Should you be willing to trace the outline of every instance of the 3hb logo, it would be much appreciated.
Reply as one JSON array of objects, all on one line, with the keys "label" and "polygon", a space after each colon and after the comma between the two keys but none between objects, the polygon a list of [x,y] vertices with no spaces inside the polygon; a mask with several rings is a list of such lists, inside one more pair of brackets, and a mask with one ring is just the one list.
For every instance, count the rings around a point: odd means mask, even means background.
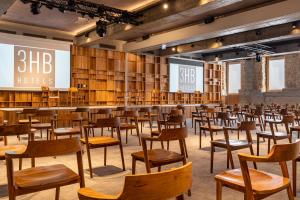
[{"label": "3hb logo", "polygon": [[55,50],[42,49],[19,46],[14,46],[14,87],[40,87],[42,86],[55,87]]},{"label": "3hb logo", "polygon": [[195,92],[196,88],[196,67],[191,66],[179,65],[179,90],[187,92]]}]

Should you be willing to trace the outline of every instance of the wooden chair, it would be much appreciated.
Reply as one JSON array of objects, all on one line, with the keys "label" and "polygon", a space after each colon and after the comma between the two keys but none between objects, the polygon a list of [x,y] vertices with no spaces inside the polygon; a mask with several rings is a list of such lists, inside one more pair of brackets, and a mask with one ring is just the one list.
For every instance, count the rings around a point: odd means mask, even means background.
[{"label": "wooden chair", "polygon": [[234,164],[233,160],[232,151],[234,151],[242,149],[249,148],[250,150],[251,155],[254,155],[254,153],[252,145],[253,143],[251,135],[251,131],[256,130],[256,125],[254,121],[243,121],[245,122],[241,122],[240,126],[238,128],[239,131],[245,131],[246,133],[247,139],[245,140],[234,140],[230,139],[229,132],[229,130],[237,130],[236,128],[224,127],[224,135],[225,139],[212,140],[211,143],[211,166],[210,170],[212,174],[213,172],[213,165],[215,148],[222,148],[227,150],[227,168],[229,168],[229,160],[231,165],[232,169],[234,169]]},{"label": "wooden chair", "polygon": [[[51,139],[50,138],[50,132],[52,127],[51,120],[53,120],[54,119],[56,115],[54,111],[44,110],[39,110],[33,115],[29,116],[29,120],[31,128],[35,129],[39,131],[40,131],[41,137],[42,139],[42,131],[45,130],[46,130],[47,136],[47,140]],[[34,118],[38,118],[39,123],[33,123]]]},{"label": "wooden chair", "polygon": [[273,143],[276,144],[278,140],[288,139],[291,144],[292,140],[292,137],[289,126],[292,123],[294,123],[294,116],[290,115],[284,115],[282,121],[282,123],[284,123],[286,131],[287,132],[278,132],[274,131],[274,125],[275,124],[271,123],[270,124],[271,131],[267,131],[259,132],[257,134],[257,155],[259,155],[260,138],[267,139],[268,139],[268,154],[270,151],[270,141],[273,140]]},{"label": "wooden chair", "polygon": [[[140,127],[141,133],[143,133],[143,127],[145,122],[148,122],[149,123],[150,131],[152,131],[152,119],[151,114],[152,110],[151,107],[142,107],[141,109],[140,107],[139,113],[139,117],[137,118],[138,124],[139,122],[141,126]],[[134,118],[131,120],[135,120]]]},{"label": "wooden chair", "polygon": [[184,199],[183,194],[191,188],[192,184],[192,163],[188,163],[181,167],[166,171],[162,172],[148,174],[138,175],[127,175],[125,178],[125,183],[122,192],[118,195],[110,195],[99,193],[91,189],[87,188],[83,188],[78,191],[78,195],[80,200],[105,200],[109,199],[113,200],[134,199],[147,200],[168,199],[175,198],[179,200]]},{"label": "wooden chair", "polygon": [[[95,136],[94,133],[94,125],[96,124],[97,120],[102,119],[111,118],[113,117],[112,110],[111,108],[102,108],[104,109],[100,109],[95,113],[91,113],[91,123],[89,124],[90,128],[90,130],[92,130],[93,137]],[[103,136],[104,132],[103,126],[101,129],[101,136]],[[112,136],[113,138],[113,132],[111,132]]]},{"label": "wooden chair", "polygon": [[204,114],[205,110],[201,107],[196,107],[196,114],[195,112],[193,116],[192,114],[192,127],[194,127],[194,132],[196,136],[197,133],[197,123],[199,127],[205,125],[206,119],[204,119]]},{"label": "wooden chair", "polygon": [[[71,137],[75,135],[82,137],[82,130],[83,126],[82,117],[80,113],[66,113],[68,114],[60,115],[52,120],[52,131],[51,138],[54,139],[59,139],[57,138],[63,136],[67,136]],[[64,123],[62,122],[67,123],[68,126],[62,127],[58,127],[58,123]],[[74,126],[73,122],[75,121],[79,123],[79,127],[74,127]]]},{"label": "wooden chair", "polygon": [[[4,125],[0,126],[0,136],[4,138],[4,146],[0,146],[0,160],[5,160],[5,152],[10,151],[12,151],[18,153],[22,153],[26,150],[27,146],[25,145],[8,145],[7,142],[7,137],[9,136],[13,136],[28,135],[28,137],[31,138],[29,135],[31,135],[32,134],[31,129],[29,125],[24,125],[20,124],[18,125]],[[19,168],[21,171],[22,167],[22,160],[20,157],[19,164]]]},{"label": "wooden chair", "polygon": [[[37,113],[38,109],[36,108],[24,108],[21,112],[17,112],[17,123],[20,124],[30,124],[39,123],[41,122],[37,119],[32,118],[32,116],[33,116]],[[28,120],[30,120],[29,116],[30,118],[31,116],[31,121]]]},{"label": "wooden chair", "polygon": [[84,97],[80,95],[79,90],[77,87],[72,87],[68,89],[68,103],[66,103],[72,107],[73,105],[74,102],[76,107],[77,106],[84,102]]},{"label": "wooden chair", "polygon": [[[60,187],[72,184],[79,183],[81,188],[85,186],[83,170],[82,159],[82,152],[81,145],[79,140],[75,138],[67,139],[47,141],[30,141],[25,152],[20,153],[11,151],[6,153],[7,171],[8,184],[9,196],[9,200],[15,200],[17,196],[40,191],[56,188],[56,194],[55,199],[59,200]],[[14,171],[13,163],[13,159],[18,158],[34,158],[56,156],[69,154],[73,154],[73,153],[77,155],[78,174],[62,164],[58,164],[49,166],[34,167],[18,171]]]},{"label": "wooden chair", "polygon": [[261,107],[257,107],[249,113],[245,113],[245,118],[246,122],[248,120],[254,121],[256,122],[256,126],[259,126],[261,130],[262,131],[266,130],[264,129],[263,114],[263,108]]},{"label": "wooden chair", "polygon": [[119,118],[126,120],[125,121],[125,123],[121,123],[120,130],[125,130],[126,132],[126,145],[128,142],[128,131],[129,129],[132,133],[132,130],[136,130],[136,133],[138,137],[139,145],[141,145],[141,139],[139,131],[138,121],[138,117],[139,117],[138,111],[124,111],[124,113],[122,117]]},{"label": "wooden chair", "polygon": [[207,131],[209,132],[211,137],[211,141],[213,141],[213,134],[219,132],[223,131],[223,127],[222,126],[212,125],[211,124],[211,118],[208,116],[206,116],[207,125],[200,126],[199,139],[199,147],[201,150],[202,146],[202,131]]},{"label": "wooden chair", "polygon": [[55,91],[50,91],[49,87],[47,86],[43,86],[41,87],[42,93],[42,102],[43,106],[45,103],[48,108],[51,104],[51,101],[55,101],[57,107],[58,106],[60,105],[60,97],[59,90]]},{"label": "wooden chair", "polygon": [[[287,161],[295,160],[299,155],[300,146],[300,142],[299,141],[289,144],[275,144],[272,149],[268,156],[256,156],[239,153],[239,158],[241,169],[230,170],[222,173],[215,176],[217,186],[216,199],[221,200],[222,198],[222,188],[223,186],[245,193],[244,199],[248,200],[263,199],[267,197],[283,190],[287,190],[289,200],[294,199],[287,166]],[[270,163],[279,162],[282,172],[282,176],[281,176],[258,170],[249,168],[247,162],[263,162]]]},{"label": "wooden chair", "polygon": [[[184,145],[184,141],[188,134],[188,130],[185,126],[184,128],[168,129],[166,129],[162,130],[161,134],[156,138],[144,136],[142,138],[142,143],[143,151],[136,152],[131,154],[132,158],[132,174],[135,174],[136,170],[136,161],[140,161],[145,163],[146,167],[147,173],[151,173],[151,168],[158,167],[159,172],[161,168],[161,166],[170,164],[172,163],[183,162],[183,164],[186,164],[186,155]],[[155,142],[156,141],[160,142],[167,141],[179,141],[180,151],[180,153],[178,153],[163,149],[154,149],[148,150],[147,147],[147,141],[151,141]]]},{"label": "wooden chair", "polygon": [[87,152],[89,165],[90,175],[91,179],[93,177],[91,160],[91,156],[90,149],[100,148],[104,148],[104,166],[106,166],[107,152],[107,147],[114,146],[119,146],[120,150],[121,157],[123,170],[125,171],[125,164],[124,159],[123,150],[120,133],[120,118],[115,118],[98,119],[97,122],[92,128],[110,128],[112,133],[114,129],[116,129],[117,135],[117,139],[116,139],[112,137],[101,136],[97,137],[89,137],[89,131],[87,126],[85,129],[85,137],[81,139],[81,142],[86,145]]}]

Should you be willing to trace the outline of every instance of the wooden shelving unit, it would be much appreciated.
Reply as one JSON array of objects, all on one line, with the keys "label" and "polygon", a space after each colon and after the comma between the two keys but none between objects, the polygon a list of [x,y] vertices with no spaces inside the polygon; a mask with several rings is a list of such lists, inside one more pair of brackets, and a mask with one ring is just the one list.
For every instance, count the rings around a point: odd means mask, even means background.
[{"label": "wooden shelving unit", "polygon": [[221,65],[219,65],[215,63],[206,63],[205,66],[205,97],[206,95],[205,101],[211,103],[219,103],[222,101],[221,96],[221,78],[222,70]]},{"label": "wooden shelving unit", "polygon": [[[220,65],[214,64],[205,64],[205,72],[204,77],[205,91],[203,95],[198,92],[192,93],[184,93],[180,92],[174,93],[169,93],[168,59],[164,57],[160,57],[149,55],[140,55],[115,51],[82,47],[71,46],[72,86],[79,88],[79,94],[83,99],[83,105],[126,105],[153,104],[189,104],[212,103],[218,103],[222,101],[221,94],[221,77],[222,69]],[[41,106],[41,91],[0,91],[0,107],[36,107]],[[60,92],[61,105],[65,105],[67,97],[67,92]]]}]

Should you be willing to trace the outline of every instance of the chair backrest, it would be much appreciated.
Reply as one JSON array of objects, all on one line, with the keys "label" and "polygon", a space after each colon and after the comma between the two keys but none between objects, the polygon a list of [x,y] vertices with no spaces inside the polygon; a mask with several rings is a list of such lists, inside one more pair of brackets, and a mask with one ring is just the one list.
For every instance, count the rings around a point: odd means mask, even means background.
[{"label": "chair backrest", "polygon": [[256,125],[255,121],[242,121],[239,127],[239,130],[244,131],[249,131],[256,130]]},{"label": "chair backrest", "polygon": [[123,117],[128,117],[137,118],[139,116],[138,111],[134,110],[130,111],[125,110],[124,113]]},{"label": "chair backrest", "polygon": [[97,112],[97,114],[106,115],[112,115],[112,109],[110,108],[102,108],[104,109],[99,109]]},{"label": "chair backrest", "polygon": [[56,156],[64,155],[81,152],[82,148],[79,139],[74,137],[75,138],[61,139],[56,140],[38,141],[29,141],[27,147],[26,151],[24,152],[22,157],[25,158],[30,158]]},{"label": "chair backrest", "polygon": [[139,110],[139,112],[150,113],[151,113],[152,110],[151,107],[141,107]]},{"label": "chair backrest", "polygon": [[293,143],[279,144],[275,144],[268,155],[269,159],[269,162],[281,162],[294,160],[299,157],[300,145],[300,140],[297,140],[297,141]]},{"label": "chair backrest", "polygon": [[188,128],[186,127],[181,127],[183,128],[167,129],[163,129],[161,132],[161,133],[159,137],[160,140],[164,141],[181,140],[185,139],[188,135]]},{"label": "chair backrest", "polygon": [[23,115],[28,114],[34,114],[39,110],[36,108],[24,108],[22,112],[19,114],[25,114]]},{"label": "chair backrest", "polygon": [[0,136],[13,136],[20,135],[31,134],[31,129],[29,125],[26,125],[19,124],[15,125],[4,125],[0,126]]},{"label": "chair backrest", "polygon": [[96,127],[101,128],[111,127],[112,128],[119,128],[120,126],[120,118],[118,117],[114,117],[116,118],[108,118],[98,119],[95,125]]},{"label": "chair backrest", "polygon": [[183,166],[178,168],[162,172],[148,174],[138,175],[130,175],[125,177],[125,182],[122,194],[120,196],[118,199],[127,200],[138,199],[149,200],[168,199],[177,197],[187,192],[192,186],[192,163],[190,162]]},{"label": "chair backrest", "polygon": [[82,107],[77,107],[75,110],[75,112],[87,113],[91,111],[89,110],[91,109]]}]

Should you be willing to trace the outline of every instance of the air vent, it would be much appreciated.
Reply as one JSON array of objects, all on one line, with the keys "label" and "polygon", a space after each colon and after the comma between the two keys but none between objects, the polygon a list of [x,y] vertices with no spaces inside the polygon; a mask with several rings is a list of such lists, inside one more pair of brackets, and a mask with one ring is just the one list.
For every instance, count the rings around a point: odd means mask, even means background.
[{"label": "air vent", "polygon": [[34,37],[39,38],[45,38],[43,39],[47,38],[47,36],[34,34],[28,33],[23,33],[24,36]]},{"label": "air vent", "polygon": [[0,32],[5,33],[12,34],[16,34],[16,32],[14,31],[4,30],[0,29]]},{"label": "air vent", "polygon": [[103,44],[99,44],[99,48],[103,48],[115,50],[116,48],[116,46],[112,45]]},{"label": "air vent", "polygon": [[69,39],[59,38],[54,37],[51,39],[55,40],[68,42],[72,42],[74,41]]}]

